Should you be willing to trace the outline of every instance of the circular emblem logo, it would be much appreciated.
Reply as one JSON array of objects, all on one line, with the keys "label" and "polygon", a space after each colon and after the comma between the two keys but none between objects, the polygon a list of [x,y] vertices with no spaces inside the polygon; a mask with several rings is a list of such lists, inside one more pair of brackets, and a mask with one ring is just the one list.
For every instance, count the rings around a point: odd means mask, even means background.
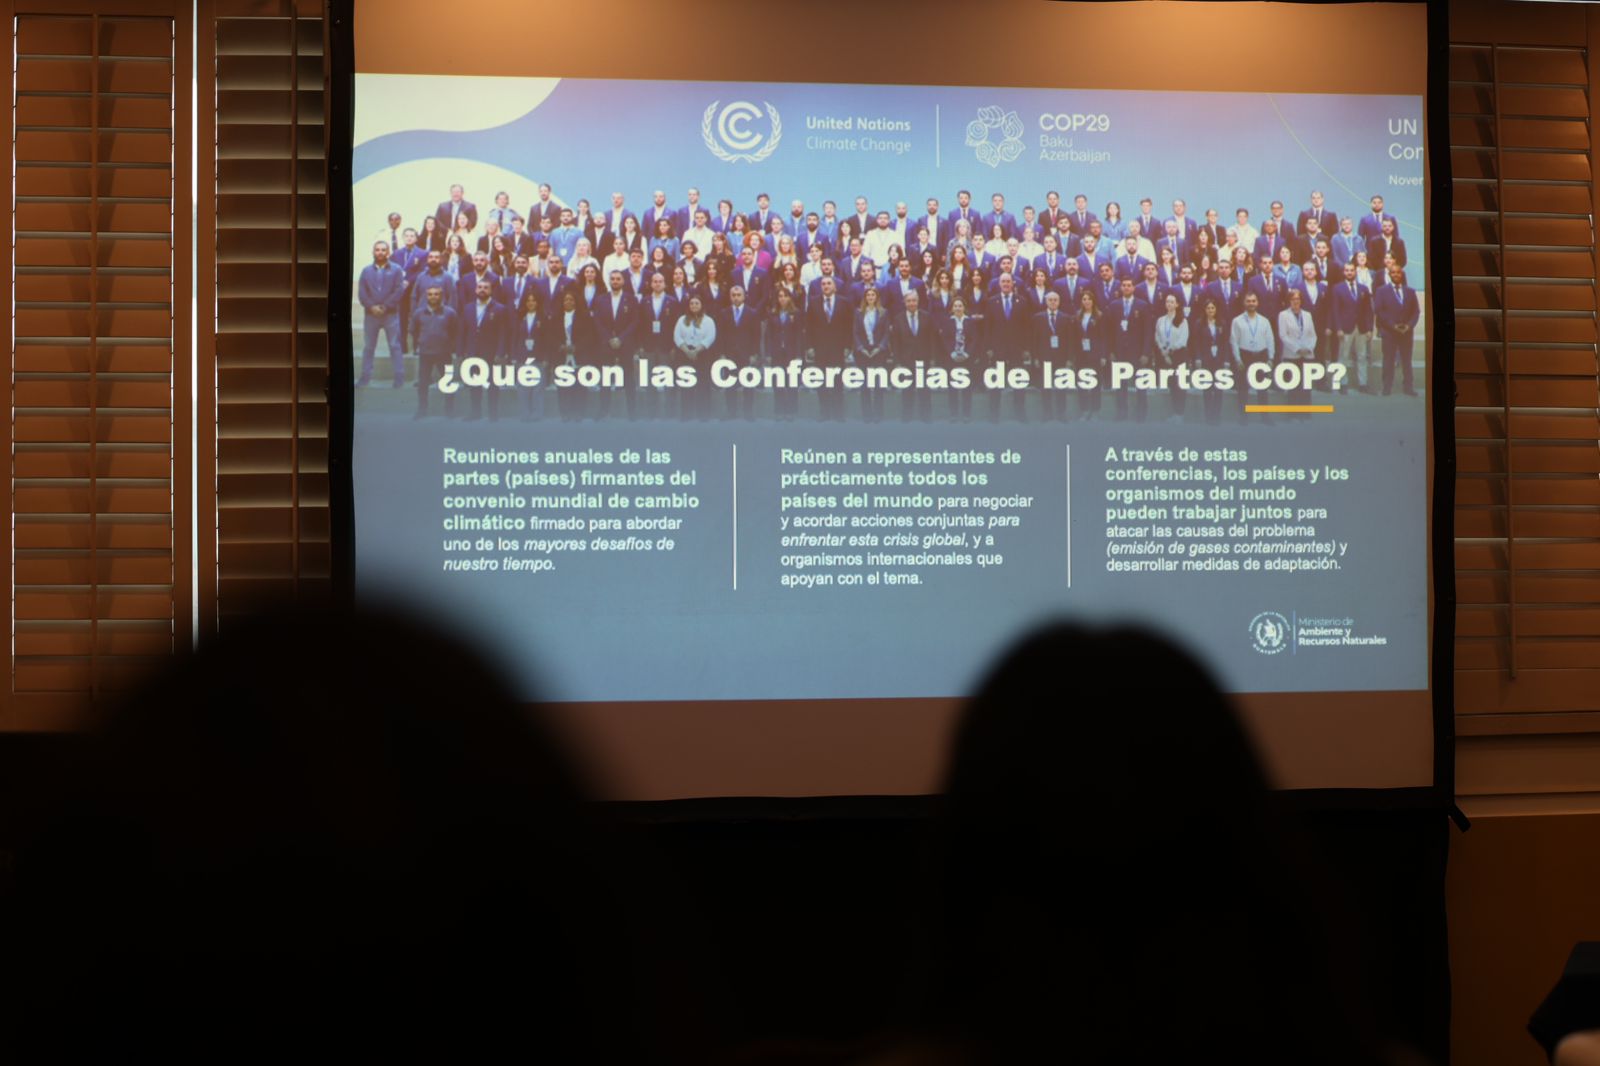
[{"label": "circular emblem logo", "polygon": [[1254,649],[1259,653],[1269,655],[1278,654],[1287,648],[1291,639],[1290,624],[1282,614],[1274,611],[1259,612],[1253,619],[1248,627]]},{"label": "circular emblem logo", "polygon": [[[780,142],[782,129],[779,113],[768,101],[764,109],[748,101],[737,100],[719,108],[720,101],[713,101],[704,112],[702,123],[702,138],[708,149],[718,158],[727,162],[743,161],[757,163],[771,155]],[[768,131],[764,134],[751,126],[764,115],[768,121]]]},{"label": "circular emblem logo", "polygon": [[[993,106],[979,109],[977,118],[968,124],[965,145],[974,148],[978,160],[992,167],[997,167],[1003,162],[1011,162],[1021,157],[1024,148],[1022,138],[1024,126],[1016,111],[1005,111],[999,107]],[[997,138],[990,137],[993,132],[999,133]]]}]

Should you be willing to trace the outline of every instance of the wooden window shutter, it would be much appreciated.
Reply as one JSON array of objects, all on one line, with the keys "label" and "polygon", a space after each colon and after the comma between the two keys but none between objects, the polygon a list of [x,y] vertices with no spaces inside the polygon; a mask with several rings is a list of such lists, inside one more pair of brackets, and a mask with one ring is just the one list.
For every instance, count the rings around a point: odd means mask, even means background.
[{"label": "wooden window shutter", "polygon": [[[1600,731],[1600,429],[1596,355],[1596,273],[1588,60],[1583,48],[1463,45],[1451,46],[1450,72],[1458,457],[1456,529],[1457,596],[1456,701],[1463,792],[1503,790],[1474,779],[1492,745],[1481,738],[1537,735]],[[1580,787],[1551,778],[1554,790]]]},{"label": "wooden window shutter", "polygon": [[326,593],[329,577],[327,243],[323,30],[319,4],[258,0],[215,0],[201,5],[202,77],[215,77],[214,152],[206,160],[206,182],[215,192],[200,203],[201,304],[214,310],[215,338],[202,337],[202,365],[215,367],[214,391],[202,401],[215,418],[215,449],[200,479],[215,486],[214,510],[202,502],[201,513],[215,515],[214,535],[201,541],[202,625],[212,626],[275,599]]},{"label": "wooden window shutter", "polygon": [[40,14],[8,3],[14,32],[13,195],[8,224],[14,299],[10,346],[12,375],[10,564],[12,581],[11,667],[0,728],[50,728],[71,725],[77,712],[190,641],[190,576],[189,233],[188,135],[174,138],[174,115],[188,116],[189,79],[173,77],[189,65],[187,5],[51,0]]}]

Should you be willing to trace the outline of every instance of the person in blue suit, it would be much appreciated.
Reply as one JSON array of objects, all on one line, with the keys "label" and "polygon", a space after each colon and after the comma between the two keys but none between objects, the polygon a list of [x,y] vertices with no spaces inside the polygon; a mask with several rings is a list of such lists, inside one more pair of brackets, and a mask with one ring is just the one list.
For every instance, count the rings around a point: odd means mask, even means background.
[{"label": "person in blue suit", "polygon": [[[735,283],[728,289],[728,304],[717,312],[717,341],[718,357],[730,360],[740,368],[758,366],[761,361],[762,339],[762,323],[760,311],[746,304],[743,287]],[[727,389],[726,405],[727,417],[753,421],[755,389],[736,385]]]},{"label": "person in blue suit", "polygon": [[1358,252],[1365,251],[1366,247],[1365,239],[1359,236],[1354,229],[1354,219],[1350,216],[1344,216],[1339,223],[1338,232],[1329,237],[1331,259],[1334,266],[1341,271],[1346,263],[1353,263]]},{"label": "person in blue suit", "polygon": [[[461,361],[474,356],[487,361],[491,366],[502,361],[505,341],[505,307],[494,299],[499,284],[489,278],[480,276],[475,281],[474,299],[461,316],[458,375]],[[483,414],[483,388],[470,387],[470,420],[479,420]]]},{"label": "person in blue suit", "polygon": [[[986,302],[985,340],[988,366],[1003,362],[1008,370],[1026,365],[1032,338],[1032,308],[1024,296],[1015,291],[1013,279],[1009,274],[1000,276],[998,290],[992,299]],[[990,389],[989,415],[990,421],[999,421],[1003,388]],[[1026,389],[1012,390],[1015,417],[1021,422],[1026,416]]]},{"label": "person in blue suit", "polygon": [[908,258],[902,258],[899,262],[896,276],[889,280],[887,287],[887,300],[891,311],[897,313],[903,310],[908,294],[916,294],[921,298],[926,292],[926,285],[923,280],[914,276],[912,260]]},{"label": "person in blue suit", "polygon": [[1363,215],[1357,228],[1358,235],[1367,242],[1382,235],[1384,221],[1392,223],[1397,231],[1398,226],[1397,219],[1392,215],[1384,213],[1384,198],[1380,195],[1373,195],[1370,201],[1371,212]]},{"label": "person in blue suit", "polygon": [[1420,304],[1416,292],[1407,285],[1405,271],[1397,266],[1391,269],[1387,284],[1380,286],[1373,296],[1374,314],[1383,352],[1383,395],[1391,394],[1397,366],[1401,372],[1404,392],[1408,397],[1417,395],[1413,380],[1412,356],[1414,329],[1420,318]]},{"label": "person in blue suit", "polygon": [[[659,273],[651,274],[649,289],[644,297],[636,306],[635,334],[641,357],[648,360],[652,367],[670,365],[672,360],[674,330],[682,309],[668,291],[666,276]],[[659,397],[646,392],[647,399],[653,397],[652,403],[639,405],[646,415],[665,414],[660,409]]]},{"label": "person in blue suit", "polygon": [[[939,326],[935,317],[921,309],[921,292],[913,291],[904,297],[904,301],[891,316],[890,342],[892,365],[915,370],[919,365],[929,369],[936,364],[939,350]],[[931,420],[931,389],[913,386],[903,390],[901,400],[902,421]],[[883,414],[880,399],[879,420]]]},{"label": "person in blue suit", "polygon": [[1342,280],[1333,285],[1329,298],[1331,305],[1329,324],[1338,361],[1346,367],[1349,380],[1354,390],[1364,393],[1374,392],[1370,376],[1370,343],[1374,320],[1370,289],[1358,282],[1356,265],[1353,260],[1344,263]]},{"label": "person in blue suit", "polygon": [[1205,295],[1217,301],[1221,316],[1227,321],[1243,313],[1244,307],[1245,284],[1235,277],[1232,262],[1223,259],[1217,266],[1218,279],[1205,287]]},{"label": "person in blue suit", "polygon": [[440,203],[436,209],[435,216],[441,229],[448,233],[455,232],[459,218],[464,215],[467,221],[466,228],[470,230],[476,230],[478,217],[476,205],[465,200],[463,187],[459,184],[455,184],[450,187],[450,196],[448,200]]},{"label": "person in blue suit", "polygon": [[[636,305],[633,295],[627,288],[623,271],[615,270],[609,274],[607,291],[598,296],[589,307],[596,334],[596,364],[603,366],[622,366],[629,377],[634,376],[633,357],[637,350],[637,324]],[[604,419],[610,412],[612,388],[601,388],[593,418]],[[630,416],[635,413],[634,404],[628,403]],[[626,392],[632,396],[631,386]]]},{"label": "person in blue suit", "polygon": [[1060,292],[1052,289],[1046,295],[1042,308],[1034,314],[1033,336],[1030,350],[1040,368],[1042,408],[1041,417],[1046,420],[1064,420],[1066,415],[1067,390],[1043,387],[1043,364],[1049,363],[1052,372],[1071,363],[1070,332],[1069,316],[1061,311],[1062,299]]},{"label": "person in blue suit", "polygon": [[668,206],[665,191],[658,189],[653,192],[653,203],[644,213],[641,223],[641,231],[648,236],[653,236],[658,232],[657,226],[658,220],[665,219],[673,226],[673,232],[681,232],[677,226],[677,210]]},{"label": "person in blue suit", "polygon": [[987,236],[995,232],[995,227],[1000,226],[1003,236],[1008,239],[1019,236],[1017,220],[1013,214],[1005,210],[1005,200],[1003,194],[995,193],[991,199],[993,209],[982,216],[981,232]]},{"label": "person in blue suit", "polygon": [[958,206],[950,211],[947,217],[949,239],[954,239],[958,222],[967,221],[969,233],[977,233],[982,231],[982,217],[971,205],[971,192],[963,188],[957,195]]},{"label": "person in blue suit", "polygon": [[1073,211],[1069,215],[1069,225],[1073,233],[1081,238],[1089,233],[1089,223],[1099,221],[1098,215],[1088,209],[1088,202],[1086,194],[1079,194],[1075,195]]},{"label": "person in blue suit", "polygon": [[1071,313],[1067,345],[1070,349],[1072,365],[1081,373],[1086,370],[1095,370],[1098,380],[1094,388],[1079,389],[1079,414],[1085,420],[1099,420],[1110,355],[1110,349],[1105,329],[1107,318],[1091,290],[1083,289]]},{"label": "person in blue suit", "polygon": [[[848,361],[862,370],[890,365],[891,357],[889,345],[892,311],[880,301],[878,289],[866,289],[856,306],[853,316],[853,347]],[[864,385],[860,396],[862,421],[870,423],[883,421],[886,389]]]},{"label": "person in blue suit", "polygon": [[[1130,277],[1120,279],[1118,297],[1105,309],[1106,325],[1111,338],[1110,345],[1112,358],[1139,368],[1148,365],[1154,330],[1150,307],[1136,296],[1134,280]],[[1116,420],[1121,421],[1128,420],[1127,388],[1118,388],[1116,400]]]},{"label": "person in blue suit", "polygon": [[1324,194],[1319,190],[1313,190],[1310,194],[1310,208],[1300,211],[1295,223],[1295,235],[1303,237],[1308,235],[1308,229],[1306,224],[1309,219],[1315,219],[1318,224],[1318,232],[1324,235],[1330,235],[1335,232],[1338,222],[1336,216],[1324,206]]},{"label": "person in blue suit", "polygon": [[1124,279],[1132,280],[1136,283],[1144,277],[1144,269],[1146,265],[1153,265],[1152,261],[1139,254],[1138,238],[1130,236],[1125,242],[1124,246],[1117,254],[1114,263],[1114,273],[1119,280]]},{"label": "person in blue suit", "polygon": [[[781,288],[776,291],[774,302],[767,310],[763,318],[761,348],[763,365],[785,367],[798,360],[805,359],[807,338],[801,313],[794,303],[789,289]],[[793,421],[798,411],[798,389],[780,387],[775,390],[773,406],[774,417],[781,422]],[[833,295],[833,283],[830,275],[826,280],[824,297]]]}]

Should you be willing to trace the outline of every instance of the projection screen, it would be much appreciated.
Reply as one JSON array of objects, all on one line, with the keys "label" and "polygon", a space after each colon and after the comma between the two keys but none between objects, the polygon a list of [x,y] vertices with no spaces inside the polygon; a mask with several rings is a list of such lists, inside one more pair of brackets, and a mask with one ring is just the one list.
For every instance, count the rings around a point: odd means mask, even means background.
[{"label": "projection screen", "polygon": [[[778,20],[723,0],[567,5],[357,3],[351,295],[357,591],[404,597],[471,633],[594,754],[615,799],[931,792],[959,701],[1006,643],[1044,619],[1142,623],[1169,634],[1200,655],[1243,710],[1282,788],[1424,788],[1435,781],[1431,651],[1432,389],[1427,262],[1426,19],[1423,5],[812,3]],[[1140,714],[1139,706],[1083,708],[1061,678],[1062,714]]]}]

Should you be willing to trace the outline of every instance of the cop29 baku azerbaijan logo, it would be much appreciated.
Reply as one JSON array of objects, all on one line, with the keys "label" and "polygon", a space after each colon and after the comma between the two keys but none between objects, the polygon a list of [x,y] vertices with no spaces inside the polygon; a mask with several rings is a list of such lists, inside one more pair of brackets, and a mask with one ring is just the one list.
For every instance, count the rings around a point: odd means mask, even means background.
[{"label": "cop29 baku azerbaijan logo", "polygon": [[[997,168],[1001,162],[1012,162],[1020,157],[1024,149],[1022,137],[1024,126],[1015,110],[1004,111],[999,107],[992,106],[979,109],[977,118],[968,124],[965,145],[974,148],[978,161]],[[999,140],[991,140],[991,133],[997,129],[999,133]]]},{"label": "cop29 baku azerbaijan logo", "polygon": [[720,101],[713,101],[704,112],[702,124],[702,137],[708,149],[718,158],[726,162],[744,161],[754,163],[762,162],[775,151],[781,139],[782,127],[778,110],[769,102],[765,102],[765,112],[770,129],[765,135],[750,127],[750,123],[763,115],[763,109],[748,101],[734,101],[719,110]]},{"label": "cop29 baku azerbaijan logo", "polygon": [[1260,613],[1250,622],[1249,631],[1254,649],[1260,654],[1275,655],[1288,648],[1292,637],[1290,622],[1280,613],[1269,610]]}]

